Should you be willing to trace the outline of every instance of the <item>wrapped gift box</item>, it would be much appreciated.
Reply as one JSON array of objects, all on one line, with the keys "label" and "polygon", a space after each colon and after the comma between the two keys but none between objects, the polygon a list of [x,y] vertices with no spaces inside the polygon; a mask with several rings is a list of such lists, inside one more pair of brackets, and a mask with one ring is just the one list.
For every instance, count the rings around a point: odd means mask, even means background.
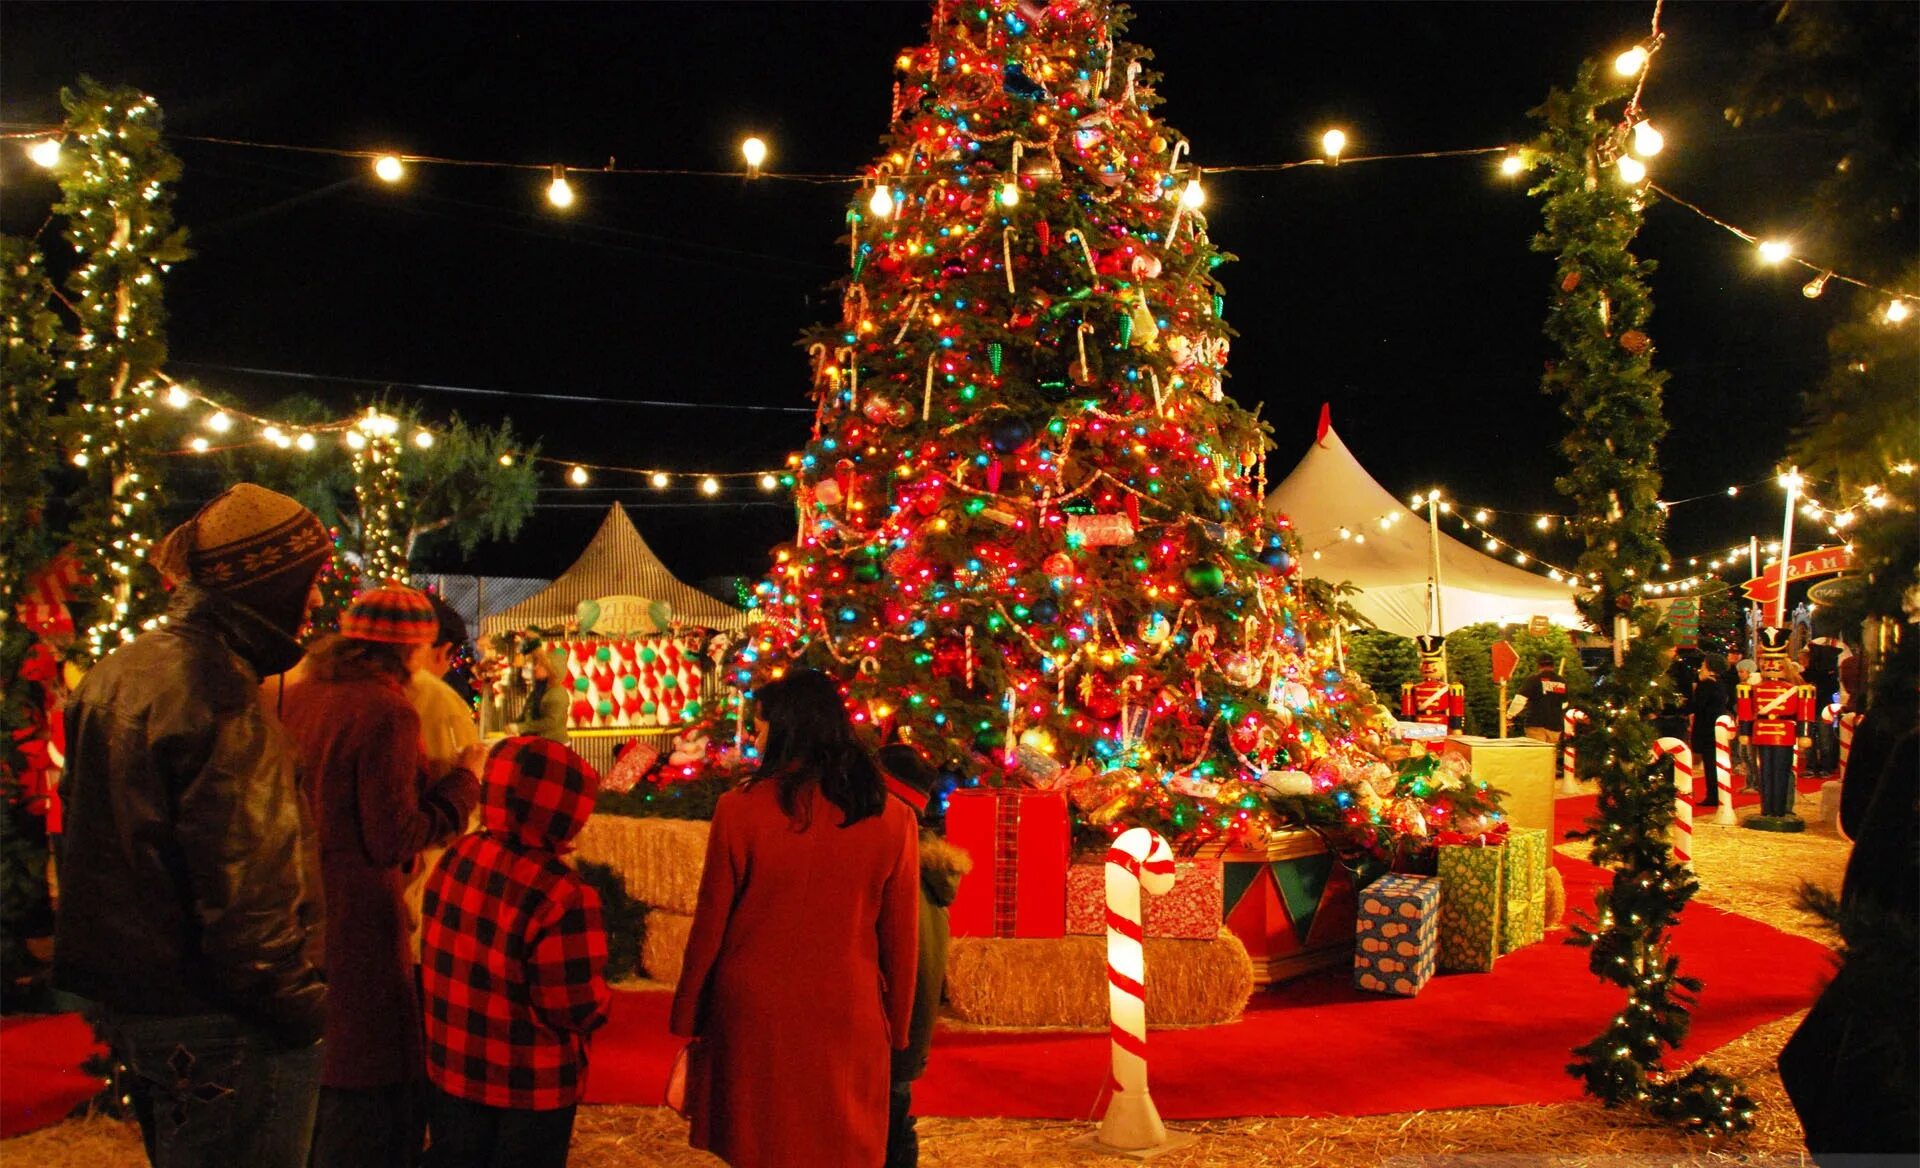
[{"label": "wrapped gift box", "polygon": [[1501,806],[1511,826],[1552,830],[1557,751],[1554,746],[1529,738],[1501,739],[1451,734],[1438,748],[1440,752],[1464,757],[1474,778],[1504,793]]},{"label": "wrapped gift box", "polygon": [[1354,977],[1358,989],[1414,997],[1432,976],[1435,966],[1442,889],[1438,879],[1393,873],[1376,880],[1359,893],[1355,934]]},{"label": "wrapped gift box", "polygon": [[1500,925],[1504,903],[1503,871],[1506,849],[1504,844],[1486,845],[1441,845],[1437,850],[1437,875],[1443,890],[1438,938],[1437,965],[1441,970],[1486,972],[1492,969],[1500,951],[1501,932]]},{"label": "wrapped gift box", "polygon": [[1504,871],[1505,896],[1502,915],[1500,952],[1506,954],[1544,939],[1545,927],[1546,871],[1549,862],[1547,832],[1539,829],[1516,829],[1507,838]]},{"label": "wrapped gift box", "polygon": [[1355,913],[1354,879],[1314,832],[1299,830],[1273,834],[1264,848],[1226,851],[1222,856],[1224,922],[1245,947],[1252,962],[1256,984],[1267,986],[1350,962],[1354,941]]},{"label": "wrapped gift box", "polygon": [[947,820],[948,841],[971,855],[975,869],[969,879],[963,880],[948,915],[953,936],[1046,938],[1064,936],[1070,822],[1063,792],[1008,788],[955,791],[950,799]]},{"label": "wrapped gift box", "polygon": [[[1142,894],[1142,924],[1147,938],[1210,940],[1219,934],[1223,916],[1223,866],[1219,859],[1178,860],[1175,883],[1165,895]],[[1067,874],[1066,933],[1070,935],[1106,935],[1106,863],[1085,861],[1072,865]]]}]

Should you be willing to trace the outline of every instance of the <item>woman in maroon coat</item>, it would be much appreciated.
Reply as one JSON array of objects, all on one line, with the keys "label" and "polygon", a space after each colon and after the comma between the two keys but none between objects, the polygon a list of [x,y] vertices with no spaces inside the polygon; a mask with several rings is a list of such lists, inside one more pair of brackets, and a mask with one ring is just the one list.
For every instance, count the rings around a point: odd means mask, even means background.
[{"label": "woman in maroon coat", "polygon": [[692,930],[672,1009],[672,1032],[698,1040],[688,1061],[687,1092],[693,1146],[710,1150],[738,1168],[876,1168],[883,1163],[887,1133],[890,1051],[907,1045],[915,985],[919,873],[916,823],[904,803],[886,798],[880,773],[856,739],[835,684],[819,672],[803,669],[758,690],[757,744],[763,753],[761,767],[742,789],[724,794],[716,807]]},{"label": "woman in maroon coat", "polygon": [[418,1159],[425,1117],[416,1097],[424,1080],[422,1021],[412,969],[409,917],[403,900],[409,868],[423,848],[450,838],[464,825],[478,798],[477,773],[485,748],[470,745],[447,775],[430,784],[418,716],[405,690],[412,658],[437,635],[437,619],[426,597],[413,589],[391,586],[363,592],[341,618],[342,636],[321,643],[308,658],[305,676],[285,689],[280,708],[301,765],[303,788],[318,825],[326,911],[325,972],[329,985],[321,1095],[312,1149],[313,1168],[405,1168]]}]

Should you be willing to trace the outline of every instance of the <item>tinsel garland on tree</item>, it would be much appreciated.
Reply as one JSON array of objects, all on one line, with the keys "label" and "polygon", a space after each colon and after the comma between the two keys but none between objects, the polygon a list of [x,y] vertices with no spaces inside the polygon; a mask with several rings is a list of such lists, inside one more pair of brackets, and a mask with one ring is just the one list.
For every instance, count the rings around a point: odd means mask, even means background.
[{"label": "tinsel garland on tree", "polygon": [[154,100],[130,88],[109,89],[83,77],[77,90],[62,90],[61,100],[68,113],[64,134],[75,149],[56,171],[63,197],[53,211],[66,217],[66,236],[78,257],[66,281],[74,320],[63,372],[74,382],[75,400],[61,421],[68,459],[86,478],[72,497],[74,517],[68,536],[82,555],[95,602],[83,646],[97,656],[130,639],[165,607],[164,595],[146,554],[161,532],[163,474],[154,461],[174,429],[172,413],[161,404],[161,371],[166,355],[163,273],[188,256],[185,229],[174,226],[170,185],[181,173],[181,164],[162,142],[162,114]]},{"label": "tinsel garland on tree", "polygon": [[1660,407],[1663,382],[1645,326],[1653,308],[1643,277],[1653,268],[1630,253],[1648,195],[1642,184],[1624,181],[1614,164],[1624,151],[1635,111],[1620,108],[1634,84],[1587,62],[1570,91],[1555,90],[1534,114],[1546,128],[1530,149],[1545,174],[1531,192],[1543,199],[1544,227],[1531,246],[1556,257],[1555,289],[1544,331],[1560,350],[1543,377],[1543,391],[1561,397],[1570,428],[1560,447],[1571,469],[1556,484],[1574,503],[1576,529],[1586,543],[1578,567],[1595,584],[1579,603],[1592,628],[1613,636],[1615,665],[1578,706],[1589,718],[1572,742],[1581,778],[1599,781],[1598,809],[1582,837],[1592,841],[1592,862],[1613,872],[1610,886],[1596,891],[1592,927],[1576,927],[1571,942],[1591,947],[1590,970],[1626,990],[1627,1001],[1599,1035],[1576,1050],[1568,1070],[1607,1105],[1640,1104],[1659,1117],[1711,1135],[1750,1127],[1754,1104],[1727,1076],[1702,1067],[1674,1076],[1662,1059],[1685,1038],[1700,980],[1682,974],[1668,946],[1670,932],[1699,886],[1687,868],[1676,863],[1667,839],[1675,799],[1671,781],[1650,762],[1654,710],[1671,693],[1663,664],[1673,639],[1655,607],[1644,601],[1642,585],[1667,555],[1659,536],[1657,445],[1668,429]]}]

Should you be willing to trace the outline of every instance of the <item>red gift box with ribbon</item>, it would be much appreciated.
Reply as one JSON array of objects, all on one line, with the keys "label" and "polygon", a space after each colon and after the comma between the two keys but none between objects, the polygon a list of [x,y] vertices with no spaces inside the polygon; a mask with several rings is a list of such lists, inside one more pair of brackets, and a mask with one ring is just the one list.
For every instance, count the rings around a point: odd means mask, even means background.
[{"label": "red gift box with ribbon", "polygon": [[971,855],[975,868],[962,883],[948,914],[952,936],[1054,938],[1065,936],[1066,881],[1069,858],[1069,815],[1064,792],[1006,788],[955,791],[950,799],[947,817],[948,841]]}]

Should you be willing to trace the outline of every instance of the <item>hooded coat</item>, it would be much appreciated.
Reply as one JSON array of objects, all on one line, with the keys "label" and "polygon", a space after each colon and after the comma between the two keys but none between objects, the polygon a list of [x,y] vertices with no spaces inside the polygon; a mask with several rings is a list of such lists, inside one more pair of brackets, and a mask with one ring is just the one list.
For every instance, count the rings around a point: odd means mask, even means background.
[{"label": "hooded coat", "polygon": [[906,1048],[892,1054],[892,1078],[894,1082],[915,1081],[925,1072],[943,988],[950,942],[949,907],[956,896],[960,881],[973,865],[967,852],[948,843],[933,830],[922,827],[919,840],[920,894],[916,988]]},{"label": "hooded coat", "polygon": [[561,857],[591,814],[600,779],[587,764],[565,746],[523,735],[498,746],[488,761],[479,832],[454,842],[428,880],[423,900],[422,982],[426,1006],[427,1075],[438,1088],[456,1098],[492,1107],[550,1110],[576,1105],[585,1091],[589,1035],[607,1020],[611,996],[603,976],[608,952],[598,896]]},{"label": "hooded coat", "polygon": [[303,787],[319,827],[321,868],[327,905],[325,968],[329,990],[322,1085],[337,1088],[372,1088],[418,1080],[423,1074],[420,1013],[413,979],[410,921],[403,897],[411,864],[425,847],[449,838],[463,827],[478,795],[474,775],[458,768],[431,782],[421,745],[420,722],[399,678],[385,675],[361,660],[333,654],[324,646],[309,657],[307,675],[284,690],[283,716],[301,762]]}]

